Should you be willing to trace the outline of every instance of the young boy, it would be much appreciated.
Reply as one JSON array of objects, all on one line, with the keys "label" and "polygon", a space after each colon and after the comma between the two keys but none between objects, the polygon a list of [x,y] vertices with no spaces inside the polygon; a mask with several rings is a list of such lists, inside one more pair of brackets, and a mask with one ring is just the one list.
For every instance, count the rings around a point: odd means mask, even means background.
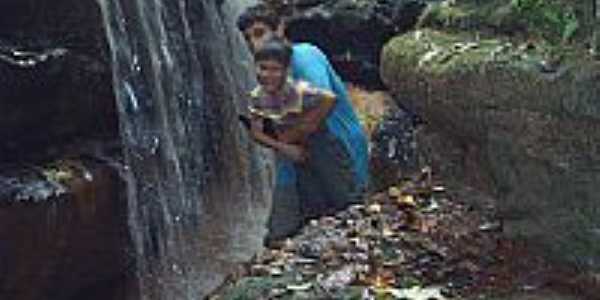
[{"label": "young boy", "polygon": [[[304,80],[316,87],[332,91],[336,96],[337,101],[326,121],[326,127],[342,144],[350,155],[350,163],[355,176],[355,183],[365,190],[368,183],[368,147],[366,135],[350,102],[345,85],[331,65],[326,56],[320,49],[310,43],[293,43],[292,48],[292,54],[290,66],[291,76],[295,79]],[[284,18],[275,12],[262,2],[245,10],[238,19],[238,27],[244,33],[250,49],[254,52],[265,40],[274,35],[286,40],[286,31]],[[283,163],[278,165],[276,194],[287,194],[288,186],[293,185],[295,178],[295,171],[292,165]]]},{"label": "young boy", "polygon": [[[296,187],[299,195],[299,207],[294,207],[293,203],[279,203],[274,198],[272,215],[287,214],[285,210],[299,209],[302,217],[300,222],[325,214],[332,213],[360,200],[361,188],[356,182],[349,153],[342,143],[328,130],[325,122],[337,101],[336,95],[329,91],[317,88],[304,81],[296,81],[288,77],[292,53],[292,48],[284,41],[276,37],[271,37],[255,49],[254,57],[259,86],[251,92],[248,106],[251,116],[251,134],[256,141],[276,151],[278,161],[290,161],[295,168],[297,177]],[[290,226],[297,229],[301,224],[289,224],[290,219],[272,218],[269,230],[279,231],[279,226]],[[264,129],[267,122],[272,122],[272,134],[266,134]]]}]

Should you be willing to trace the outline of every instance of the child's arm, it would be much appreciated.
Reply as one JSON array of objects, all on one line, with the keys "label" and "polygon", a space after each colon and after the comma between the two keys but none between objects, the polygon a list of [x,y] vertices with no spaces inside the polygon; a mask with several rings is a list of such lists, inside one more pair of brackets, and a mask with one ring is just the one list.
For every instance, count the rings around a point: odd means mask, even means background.
[{"label": "child's arm", "polygon": [[319,104],[315,107],[305,112],[297,125],[278,134],[278,140],[289,143],[297,143],[302,144],[307,137],[318,130],[322,123],[329,113],[335,104],[336,99],[334,94],[327,92],[325,92],[320,95]]},{"label": "child's arm", "polygon": [[334,94],[329,92],[325,92],[322,96],[317,107],[308,110],[301,120],[301,126],[307,134],[311,134],[318,130],[331,111],[335,104],[336,98]]},{"label": "child's arm", "polygon": [[293,145],[279,140],[272,137],[264,132],[263,125],[263,119],[257,116],[253,116],[251,120],[251,134],[254,140],[265,146],[273,149],[285,155],[291,159],[297,162],[301,162],[306,159],[305,152],[303,148],[297,145]]}]

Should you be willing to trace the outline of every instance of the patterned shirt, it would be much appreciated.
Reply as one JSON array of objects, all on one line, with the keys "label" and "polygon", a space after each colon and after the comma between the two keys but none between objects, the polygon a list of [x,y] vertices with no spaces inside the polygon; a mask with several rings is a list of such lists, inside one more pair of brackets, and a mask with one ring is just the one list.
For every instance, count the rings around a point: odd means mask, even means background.
[{"label": "patterned shirt", "polygon": [[294,81],[288,78],[283,89],[282,96],[271,96],[264,91],[261,86],[257,86],[250,94],[249,109],[251,113],[273,121],[275,130],[283,130],[296,125],[300,122],[304,112],[309,111],[319,106],[325,98],[334,99],[335,95],[329,91],[317,88],[304,81]]}]

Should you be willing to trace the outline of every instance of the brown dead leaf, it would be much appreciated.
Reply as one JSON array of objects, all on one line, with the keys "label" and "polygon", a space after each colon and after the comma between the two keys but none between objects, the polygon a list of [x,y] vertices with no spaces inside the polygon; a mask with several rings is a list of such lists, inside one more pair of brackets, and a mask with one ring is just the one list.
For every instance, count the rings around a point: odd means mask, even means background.
[{"label": "brown dead leaf", "polygon": [[306,291],[312,288],[312,283],[308,282],[304,283],[298,284],[291,284],[286,286],[286,289],[292,291]]},{"label": "brown dead leaf", "polygon": [[413,195],[409,194],[404,194],[406,195],[402,195],[397,198],[397,204],[398,204],[400,208],[414,208],[418,205],[417,204]]},{"label": "brown dead leaf", "polygon": [[422,233],[429,233],[433,232],[433,231],[437,225],[437,219],[432,218],[428,217],[430,218],[422,218],[420,219],[419,230]]},{"label": "brown dead leaf", "polygon": [[392,237],[396,235],[396,234],[389,225],[384,225],[382,231],[382,236],[385,237]]},{"label": "brown dead leaf", "polygon": [[401,189],[395,186],[393,186],[388,189],[388,195],[393,198],[396,198],[401,196]]},{"label": "brown dead leaf", "polygon": [[367,208],[367,212],[370,214],[376,214],[381,213],[381,209],[382,209],[381,205],[377,203],[376,203],[369,205]]}]

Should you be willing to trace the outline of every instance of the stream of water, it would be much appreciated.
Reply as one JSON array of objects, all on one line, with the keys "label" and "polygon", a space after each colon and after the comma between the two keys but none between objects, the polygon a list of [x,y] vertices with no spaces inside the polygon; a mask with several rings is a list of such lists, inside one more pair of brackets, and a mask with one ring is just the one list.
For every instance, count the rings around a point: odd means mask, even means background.
[{"label": "stream of water", "polygon": [[99,0],[111,49],[115,90],[121,122],[121,131],[130,178],[128,186],[129,225],[137,259],[140,299],[200,299],[220,282],[233,262],[248,259],[260,246],[269,204],[267,200],[270,187],[269,162],[247,138],[236,122],[241,105],[240,98],[254,82],[249,67],[249,56],[229,11],[235,11],[228,1],[207,0],[199,1],[173,0]]}]

